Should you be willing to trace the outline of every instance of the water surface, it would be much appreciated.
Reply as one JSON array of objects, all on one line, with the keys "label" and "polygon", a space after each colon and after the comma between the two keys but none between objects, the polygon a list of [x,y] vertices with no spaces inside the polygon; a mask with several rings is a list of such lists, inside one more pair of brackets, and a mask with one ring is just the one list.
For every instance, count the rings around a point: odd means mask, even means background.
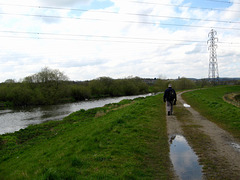
[{"label": "water surface", "polygon": [[189,145],[187,141],[183,136],[179,135],[173,135],[170,139],[170,157],[174,167],[174,169],[179,178],[183,180],[201,180],[202,178],[202,167],[203,166],[199,165],[198,158],[197,156]]},{"label": "water surface", "polygon": [[32,124],[37,124],[52,120],[60,120],[62,119],[73,112],[77,111],[81,109],[85,109],[85,110],[98,107],[101,107],[107,104],[113,103],[117,103],[124,99],[132,99],[140,97],[145,97],[150,95],[152,94],[146,94],[148,95],[128,96],[112,98],[107,98],[96,100],[83,101],[76,103],[70,103],[58,105],[57,105],[34,107],[21,108],[12,110],[0,110],[0,134],[2,134],[14,132],[26,127]]}]

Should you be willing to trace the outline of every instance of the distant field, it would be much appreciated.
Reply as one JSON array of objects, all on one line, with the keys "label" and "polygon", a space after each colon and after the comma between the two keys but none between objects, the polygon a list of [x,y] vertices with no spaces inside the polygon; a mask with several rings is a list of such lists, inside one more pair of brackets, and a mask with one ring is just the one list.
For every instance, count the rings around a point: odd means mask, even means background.
[{"label": "distant field", "polygon": [[228,103],[223,100],[224,95],[229,93],[240,92],[240,86],[224,86],[220,87],[215,87],[207,89],[198,90],[190,92],[185,93],[182,95],[185,100],[193,107],[198,111],[209,119],[216,123],[222,127],[226,130],[233,133],[234,136],[240,138],[240,108]]}]

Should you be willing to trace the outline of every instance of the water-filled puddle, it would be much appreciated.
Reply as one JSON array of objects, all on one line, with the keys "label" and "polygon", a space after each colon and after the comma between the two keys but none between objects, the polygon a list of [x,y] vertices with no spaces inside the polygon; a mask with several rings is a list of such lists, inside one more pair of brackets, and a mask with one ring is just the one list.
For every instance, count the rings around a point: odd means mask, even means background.
[{"label": "water-filled puddle", "polygon": [[240,152],[240,145],[236,143],[231,143],[231,146],[236,150],[239,152]]},{"label": "water-filled puddle", "polygon": [[174,167],[174,169],[179,178],[184,180],[187,179],[192,179],[196,180],[198,179],[202,179],[202,167],[198,162],[198,158],[197,156],[188,144],[186,140],[183,136],[179,135],[175,135],[170,138],[170,157]]}]

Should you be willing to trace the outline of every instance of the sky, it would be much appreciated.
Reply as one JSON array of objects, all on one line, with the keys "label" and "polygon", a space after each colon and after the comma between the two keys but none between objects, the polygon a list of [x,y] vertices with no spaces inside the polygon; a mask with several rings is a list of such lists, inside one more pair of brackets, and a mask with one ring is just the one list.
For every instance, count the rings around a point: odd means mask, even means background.
[{"label": "sky", "polygon": [[218,69],[220,77],[240,77],[240,0],[167,0],[163,1],[155,0],[40,0],[0,0],[0,82],[10,79],[20,81],[25,77],[38,73],[45,67],[59,70],[68,76],[70,80],[81,81],[95,79],[101,77],[122,78],[137,76],[143,78],[165,78],[174,79],[179,77],[196,78],[207,78],[209,69],[209,53],[207,41],[209,40],[208,35],[212,28],[217,32],[216,36],[218,39],[216,52],[217,52]]}]

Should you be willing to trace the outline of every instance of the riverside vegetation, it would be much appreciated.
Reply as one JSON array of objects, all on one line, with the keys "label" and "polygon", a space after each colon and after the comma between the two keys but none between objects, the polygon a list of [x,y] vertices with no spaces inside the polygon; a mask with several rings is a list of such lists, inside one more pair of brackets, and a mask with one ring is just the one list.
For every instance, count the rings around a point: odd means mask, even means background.
[{"label": "riverside vegetation", "polygon": [[[45,67],[39,72],[30,76],[28,76],[16,83],[14,80],[8,79],[4,83],[0,83],[0,106],[6,106],[10,107],[17,106],[45,105],[49,105],[63,103],[74,102],[89,99],[95,98],[110,97],[123,96],[145,94],[151,92],[163,92],[167,86],[168,83],[172,83],[175,90],[194,89],[192,88],[211,86],[210,82],[206,80],[199,80],[195,82],[186,78],[180,78],[176,80],[166,80],[158,79],[155,83],[150,85],[144,82],[141,78],[137,77],[130,77],[122,79],[113,79],[109,77],[101,77],[93,80],[80,82],[75,82],[69,81],[69,78],[62,72],[56,69],[52,69]],[[236,81],[235,83],[238,84],[240,83]]]},{"label": "riverside vegetation", "polygon": [[[55,70],[45,67],[39,72],[30,76],[25,77],[24,79],[17,83],[13,80],[10,79],[0,84],[0,104],[6,106],[19,106],[42,105],[47,105],[79,101],[87,99],[109,97],[123,96],[145,94],[151,92],[155,92],[164,91],[166,86],[170,81],[164,80],[159,79],[154,85],[147,85],[141,78],[137,77],[130,77],[123,79],[113,79],[109,77],[101,77],[90,81],[78,82],[72,82],[68,80],[69,78],[62,72],[56,69]],[[174,85],[175,89],[189,89],[194,88],[199,85],[192,81],[185,78],[170,82]]]},{"label": "riverside vegetation", "polygon": [[103,107],[87,110],[81,110],[72,114],[60,121],[47,122],[43,124],[31,126],[14,133],[0,136],[1,147],[0,154],[0,179],[143,179],[168,179],[172,177],[170,167],[168,140],[166,129],[165,109],[162,100],[162,95],[158,95],[145,98],[140,98],[133,100],[124,100],[116,104],[110,104]]},{"label": "riverside vegetation", "polygon": [[18,106],[41,105],[45,105],[62,103],[79,101],[87,99],[96,98],[117,96],[134,95],[143,94],[149,92],[147,84],[143,82],[140,78],[136,77],[132,78],[120,79],[115,80],[111,78],[107,77],[102,77],[94,80],[82,82],[74,82],[68,81],[68,77],[58,70],[54,70],[44,67],[40,72],[30,76],[24,78],[21,83],[12,83],[15,81],[8,80],[4,83],[0,84],[0,102],[4,103],[8,106]]}]

